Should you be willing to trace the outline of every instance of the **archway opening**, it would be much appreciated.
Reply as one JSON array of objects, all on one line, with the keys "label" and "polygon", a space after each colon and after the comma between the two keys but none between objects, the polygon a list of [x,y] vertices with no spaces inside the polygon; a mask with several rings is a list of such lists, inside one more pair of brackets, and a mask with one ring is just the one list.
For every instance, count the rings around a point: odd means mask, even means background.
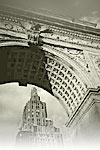
[{"label": "archway opening", "polygon": [[21,123],[22,115],[25,104],[29,101],[31,93],[31,89],[34,87],[38,88],[37,89],[38,95],[40,96],[40,100],[46,103],[47,107],[47,112],[48,118],[52,119],[54,123],[54,125],[60,128],[63,135],[63,133],[65,134],[66,129],[65,125],[67,117],[66,111],[65,110],[56,98],[46,91],[44,90],[43,89],[33,85],[28,84],[26,88],[26,86],[19,86],[18,83],[8,83],[10,84],[6,84],[0,85],[0,111],[1,109],[0,118],[0,140],[2,145],[2,142],[6,142],[8,145],[10,144],[14,145],[16,138],[17,133]]}]

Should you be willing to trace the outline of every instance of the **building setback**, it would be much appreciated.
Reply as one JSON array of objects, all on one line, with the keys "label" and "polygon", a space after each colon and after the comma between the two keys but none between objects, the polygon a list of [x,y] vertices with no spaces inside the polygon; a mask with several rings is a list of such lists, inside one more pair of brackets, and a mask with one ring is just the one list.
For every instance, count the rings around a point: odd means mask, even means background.
[{"label": "building setback", "polygon": [[24,145],[37,146],[45,145],[56,146],[58,144],[62,144],[62,134],[60,133],[60,129],[55,127],[53,124],[53,120],[47,118],[47,114],[46,103],[41,101],[40,102],[40,98],[37,93],[37,89],[35,88],[34,87],[31,91],[31,97],[29,101],[26,104],[23,111],[21,127],[19,132],[18,132],[16,140],[18,145]]}]

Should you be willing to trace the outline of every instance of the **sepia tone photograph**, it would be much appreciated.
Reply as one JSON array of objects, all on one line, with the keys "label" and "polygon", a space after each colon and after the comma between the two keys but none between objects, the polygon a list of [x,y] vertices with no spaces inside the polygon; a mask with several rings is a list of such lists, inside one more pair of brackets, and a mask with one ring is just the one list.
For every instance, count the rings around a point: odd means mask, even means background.
[{"label": "sepia tone photograph", "polygon": [[0,0],[0,150],[27,150],[31,149],[40,150],[63,150],[100,149],[100,81],[100,0]]}]

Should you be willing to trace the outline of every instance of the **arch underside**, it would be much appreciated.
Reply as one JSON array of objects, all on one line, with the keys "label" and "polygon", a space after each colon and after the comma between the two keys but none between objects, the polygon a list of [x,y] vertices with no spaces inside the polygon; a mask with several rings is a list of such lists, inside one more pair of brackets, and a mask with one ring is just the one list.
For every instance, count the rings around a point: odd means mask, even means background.
[{"label": "arch underside", "polygon": [[80,72],[76,71],[76,70],[73,66],[69,65],[68,60],[66,60],[66,61],[59,57],[53,54],[43,50],[43,49],[36,45],[31,44],[29,47],[21,46],[12,46],[0,47],[0,84],[2,84],[12,82],[19,82],[19,85],[23,85],[25,86],[28,84],[33,84],[38,86],[44,89],[56,97],[63,106],[69,116],[71,116],[76,109],[80,104],[87,90],[87,83],[83,80],[81,78]]},{"label": "arch underside", "polygon": [[[56,18],[52,18],[34,13],[27,16],[25,15],[26,13],[22,11],[11,10],[7,9],[7,11],[1,9],[0,20],[0,84],[8,83],[13,82],[19,82],[19,85],[27,86],[25,85],[29,84],[33,84],[38,86],[44,89],[49,92],[56,97],[63,106],[69,117],[73,114],[82,101],[86,92],[88,88],[93,87],[94,81],[92,83],[92,73],[88,62],[85,56],[86,50],[91,51],[99,49],[98,43],[99,39],[99,33],[95,30],[89,27],[89,28],[84,26],[66,21],[60,20]],[[29,46],[29,42],[31,43]]]},{"label": "arch underside", "polygon": [[100,84],[100,29],[97,29],[92,26],[85,25],[71,21],[61,19],[61,18],[58,19],[54,17],[46,16],[42,14],[32,13],[11,9],[0,9],[0,70],[0,84],[8,83],[13,82],[18,82],[20,86],[27,86],[27,84],[32,84],[40,87],[44,89],[50,93],[57,98],[65,110],[69,117],[68,124],[73,121],[75,116],[82,105],[84,101],[86,94],[90,88],[97,88]]}]

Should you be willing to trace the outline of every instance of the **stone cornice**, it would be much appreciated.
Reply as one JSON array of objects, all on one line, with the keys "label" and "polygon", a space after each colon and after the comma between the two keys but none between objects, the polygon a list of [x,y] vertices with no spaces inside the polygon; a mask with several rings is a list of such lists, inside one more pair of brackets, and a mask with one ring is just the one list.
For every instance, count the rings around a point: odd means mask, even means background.
[{"label": "stone cornice", "polygon": [[75,37],[72,39],[68,38],[70,39],[65,40],[55,39],[47,37],[48,38],[43,38],[43,42],[47,43],[50,44],[48,43],[53,44],[57,46],[65,47],[74,48],[82,50],[93,51],[98,50],[99,53],[100,49],[100,45],[98,41],[98,43],[92,43],[92,41],[87,41],[79,39],[81,38],[77,39],[77,42],[75,38]]},{"label": "stone cornice", "polygon": [[[27,39],[27,33],[23,25],[22,24],[28,24],[28,27],[29,26],[33,24],[38,24],[41,26],[45,25],[50,30],[52,31],[52,34],[56,35],[56,38],[52,37],[54,36],[48,36],[50,35],[49,33],[46,37],[45,34],[40,34],[41,39],[42,37],[43,42],[49,43],[53,43],[54,45],[58,45],[64,47],[70,47],[78,49],[93,51],[100,50],[100,29],[97,29],[93,27],[89,27],[84,25],[78,24],[77,23],[66,20],[60,19],[53,17],[48,16],[36,13],[26,12],[19,10],[11,9],[3,10],[1,8],[0,12],[1,10],[0,18],[1,22],[3,22],[7,23],[6,27],[2,27],[2,25],[1,23],[0,30],[0,34],[5,34],[9,36],[19,37],[23,39]],[[33,36],[32,30],[30,29],[27,31]],[[19,44],[16,41],[17,45]],[[7,11],[9,10],[9,12]],[[26,43],[25,44],[26,46]]]}]

